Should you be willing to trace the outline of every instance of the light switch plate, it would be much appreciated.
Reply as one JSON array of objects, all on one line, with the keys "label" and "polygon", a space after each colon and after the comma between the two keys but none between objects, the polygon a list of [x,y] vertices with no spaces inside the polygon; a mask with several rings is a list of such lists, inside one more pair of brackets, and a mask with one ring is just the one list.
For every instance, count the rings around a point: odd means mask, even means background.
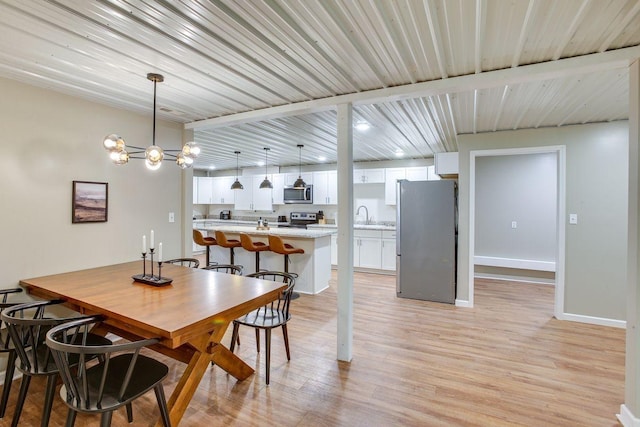
[{"label": "light switch plate", "polygon": [[578,218],[577,214],[569,214],[569,223],[574,225],[578,223]]},{"label": "light switch plate", "polygon": [[170,212],[169,215],[169,221],[170,223],[174,223],[175,221],[175,217],[174,212]]}]

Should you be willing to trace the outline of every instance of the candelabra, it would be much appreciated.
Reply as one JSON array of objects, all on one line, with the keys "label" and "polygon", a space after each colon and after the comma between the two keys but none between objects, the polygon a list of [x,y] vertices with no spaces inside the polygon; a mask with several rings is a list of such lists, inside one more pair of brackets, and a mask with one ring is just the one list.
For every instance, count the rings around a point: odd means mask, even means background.
[{"label": "candelabra", "polygon": [[154,286],[165,286],[171,284],[173,279],[168,277],[161,277],[162,261],[158,261],[158,273],[157,277],[154,273],[154,248],[149,248],[150,258],[150,262],[151,268],[150,275],[146,275],[146,267],[147,253],[142,251],[143,269],[143,273],[132,276],[134,281],[147,284]]}]

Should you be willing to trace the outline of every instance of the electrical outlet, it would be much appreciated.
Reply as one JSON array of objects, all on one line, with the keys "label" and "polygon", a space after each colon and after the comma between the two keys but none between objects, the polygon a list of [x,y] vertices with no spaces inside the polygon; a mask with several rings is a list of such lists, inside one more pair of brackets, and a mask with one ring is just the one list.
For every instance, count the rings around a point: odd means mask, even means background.
[{"label": "electrical outlet", "polygon": [[174,212],[170,212],[169,215],[169,221],[170,223],[174,223],[175,221],[175,217]]}]

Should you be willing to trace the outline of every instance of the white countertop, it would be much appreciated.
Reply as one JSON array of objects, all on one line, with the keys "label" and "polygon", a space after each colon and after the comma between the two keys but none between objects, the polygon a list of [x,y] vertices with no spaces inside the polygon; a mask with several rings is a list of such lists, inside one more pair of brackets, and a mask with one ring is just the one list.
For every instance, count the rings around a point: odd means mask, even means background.
[{"label": "white countertop", "polygon": [[[216,224],[198,227],[200,229],[213,231],[217,230],[229,233],[246,233],[252,235],[268,235],[270,234],[282,237],[301,238],[305,238],[312,239],[324,237],[334,234],[337,230],[336,228],[330,229],[310,229],[288,228],[279,228],[275,225],[268,230],[260,230],[256,229],[256,226],[234,225],[226,225],[220,224],[221,221]],[[255,224],[254,222],[250,222],[251,224]]]},{"label": "white countertop", "polygon": [[[354,224],[354,229],[371,230],[393,231],[397,230],[395,226],[379,224]],[[315,229],[333,229],[337,230],[337,226],[334,224],[312,224],[307,226],[309,230],[311,228]]]}]

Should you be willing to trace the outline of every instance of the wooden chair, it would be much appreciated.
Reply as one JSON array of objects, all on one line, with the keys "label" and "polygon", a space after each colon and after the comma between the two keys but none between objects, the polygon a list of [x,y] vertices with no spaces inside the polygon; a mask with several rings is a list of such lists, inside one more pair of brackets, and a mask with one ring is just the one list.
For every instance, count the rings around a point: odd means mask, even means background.
[{"label": "wooden chair", "polygon": [[212,270],[215,271],[229,274],[242,275],[243,265],[226,264],[213,264],[202,269]]},{"label": "wooden chair", "polygon": [[193,239],[195,243],[201,246],[204,246],[206,250],[206,261],[205,265],[210,265],[210,246],[217,245],[216,239],[209,237],[204,237],[202,233],[199,230],[193,229]]},{"label": "wooden chair", "polygon": [[[52,301],[39,301],[15,305],[7,308],[0,314],[0,318],[6,324],[19,361],[17,368],[23,374],[18,398],[11,426],[18,427],[22,410],[32,377],[46,377],[47,381],[41,427],[48,426],[58,375],[58,369],[54,361],[50,350],[45,343],[45,334],[53,327],[78,318],[54,318],[47,313],[47,309],[65,301],[59,300]],[[111,341],[101,336],[90,334],[86,338],[86,345],[110,345]]]},{"label": "wooden chair", "polygon": [[[16,352],[9,335],[8,330],[0,319],[0,353],[7,353],[7,362],[4,379],[4,383],[2,393],[0,400],[0,418],[4,417],[15,370]],[[6,308],[19,304],[18,302],[7,302],[8,296],[12,294],[24,292],[22,288],[0,289],[0,295],[3,299],[0,303],[0,313]]]},{"label": "wooden chair", "polygon": [[174,258],[176,259],[171,259],[163,262],[166,263],[173,264],[194,268],[198,268],[200,264],[199,260],[195,258]]},{"label": "wooden chair", "polygon": [[242,246],[240,240],[231,239],[227,239],[227,238],[224,232],[216,230],[214,234],[218,245],[222,247],[229,248],[230,250],[230,264],[234,264],[234,248]]},{"label": "wooden chair", "polygon": [[295,283],[295,276],[285,272],[265,271],[246,275],[245,277],[252,277],[266,280],[283,282],[288,285],[278,299],[233,321],[233,330],[230,349],[233,353],[239,334],[239,327],[243,325],[255,328],[257,352],[260,352],[260,348],[259,329],[265,330],[266,362],[266,383],[268,386],[270,379],[270,361],[271,339],[271,331],[273,328],[282,327],[287,360],[290,360],[290,353],[287,329],[287,322],[291,319],[289,308],[292,294]]},{"label": "wooden chair", "polygon": [[[95,346],[83,344],[88,340],[90,327],[95,323],[103,320],[98,316],[68,322],[53,328],[46,334],[46,344],[50,348],[63,381],[63,386],[60,393],[68,408],[66,426],[73,426],[78,412],[87,413],[101,413],[101,427],[110,427],[113,411],[125,405],[131,423],[131,402],[153,389],[160,409],[161,418],[165,427],[171,426],[162,383],[168,373],[168,366],[152,358],[139,354],[142,348],[157,343],[160,339],[148,339],[120,344]],[[85,362],[96,357],[100,361],[89,366]]]},{"label": "wooden chair", "polygon": [[248,234],[244,233],[240,233],[240,241],[243,248],[248,251],[255,253],[255,272],[260,271],[260,252],[270,250],[269,245],[262,242],[254,242]]}]

